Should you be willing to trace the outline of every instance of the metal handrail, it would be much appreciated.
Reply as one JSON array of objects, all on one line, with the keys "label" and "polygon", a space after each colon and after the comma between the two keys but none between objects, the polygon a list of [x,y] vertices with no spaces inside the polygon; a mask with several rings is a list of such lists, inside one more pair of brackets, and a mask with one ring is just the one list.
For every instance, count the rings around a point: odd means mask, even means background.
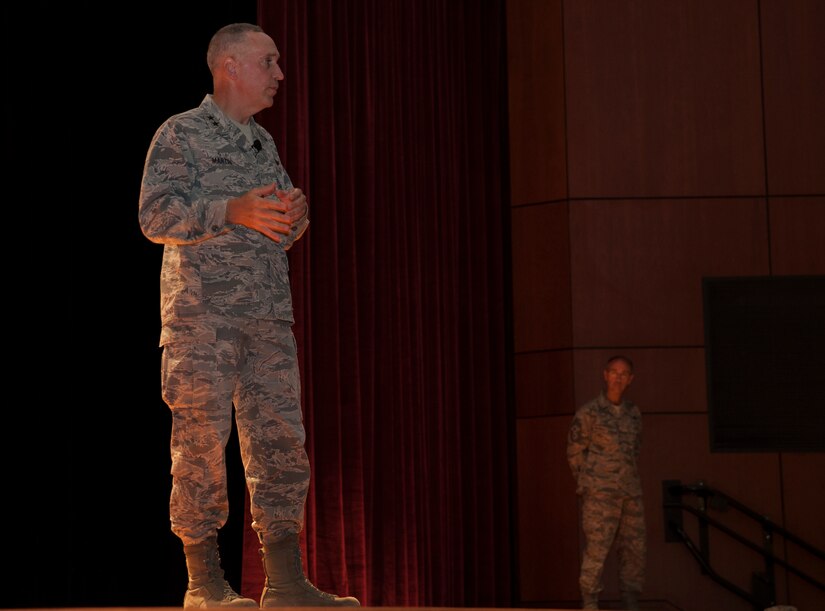
[{"label": "metal handrail", "polygon": [[[687,486],[676,480],[664,480],[663,485],[663,507],[665,515],[666,541],[682,541],[701,566],[702,572],[730,591],[751,603],[755,609],[763,609],[776,604],[774,568],[777,564],[821,590],[825,591],[825,584],[821,582],[774,554],[772,550],[773,535],[777,534],[815,557],[825,561],[825,552],[819,549],[733,498],[701,482]],[[711,567],[709,548],[709,526],[714,528],[762,556],[765,563],[765,574],[752,586],[755,591],[749,593],[723,577]],[[763,539],[761,547],[721,522],[707,515],[708,507],[723,510],[731,507],[762,526]],[[700,543],[698,547],[682,527],[682,512],[687,512],[698,518]],[[686,494],[692,494],[702,499],[699,509],[680,500]]]}]

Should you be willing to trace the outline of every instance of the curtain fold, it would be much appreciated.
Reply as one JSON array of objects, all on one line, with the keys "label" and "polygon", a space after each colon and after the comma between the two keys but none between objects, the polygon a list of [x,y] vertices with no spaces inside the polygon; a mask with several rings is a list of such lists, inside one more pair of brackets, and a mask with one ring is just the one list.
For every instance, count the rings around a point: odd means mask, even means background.
[{"label": "curtain fold", "polygon": [[[302,541],[308,576],[320,589],[355,596],[368,606],[508,606],[512,598],[510,439],[512,418],[508,387],[506,239],[509,234],[504,169],[506,165],[506,99],[503,1],[457,0],[270,0],[258,3],[258,23],[276,40],[285,77],[274,106],[257,117],[274,137],[293,182],[308,194],[311,224],[304,238],[289,252],[308,450],[313,470]],[[256,599],[263,584],[259,545],[246,517],[242,592]]]}]

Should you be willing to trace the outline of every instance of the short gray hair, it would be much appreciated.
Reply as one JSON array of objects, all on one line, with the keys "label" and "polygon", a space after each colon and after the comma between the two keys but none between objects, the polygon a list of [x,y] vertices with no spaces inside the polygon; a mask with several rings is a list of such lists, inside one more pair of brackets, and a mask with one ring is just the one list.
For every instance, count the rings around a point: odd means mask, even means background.
[{"label": "short gray hair", "polygon": [[213,36],[210,41],[207,52],[207,65],[213,73],[219,58],[229,53],[230,49],[236,45],[243,42],[249,32],[264,32],[260,26],[248,23],[233,23],[225,26],[218,30]]},{"label": "short gray hair", "polygon": [[617,361],[621,361],[625,363],[629,369],[631,373],[633,373],[634,367],[632,360],[628,357],[620,354],[612,356],[607,360],[605,366],[605,370],[607,370],[611,364]]}]

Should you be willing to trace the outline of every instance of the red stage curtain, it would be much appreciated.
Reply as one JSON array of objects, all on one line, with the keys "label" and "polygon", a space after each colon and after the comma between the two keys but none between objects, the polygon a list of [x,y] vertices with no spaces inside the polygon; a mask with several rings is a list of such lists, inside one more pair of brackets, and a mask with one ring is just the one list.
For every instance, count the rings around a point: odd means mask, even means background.
[{"label": "red stage curtain", "polygon": [[[311,228],[290,254],[308,449],[313,470],[303,541],[308,577],[322,589],[356,596],[368,606],[508,606],[511,602],[511,513],[508,319],[506,157],[506,99],[503,1],[472,0],[269,0],[258,3],[259,23],[276,40],[285,77],[274,106],[258,118],[272,132],[293,182],[307,192],[311,211]],[[256,599],[263,583],[259,546],[246,518],[242,592]]]}]

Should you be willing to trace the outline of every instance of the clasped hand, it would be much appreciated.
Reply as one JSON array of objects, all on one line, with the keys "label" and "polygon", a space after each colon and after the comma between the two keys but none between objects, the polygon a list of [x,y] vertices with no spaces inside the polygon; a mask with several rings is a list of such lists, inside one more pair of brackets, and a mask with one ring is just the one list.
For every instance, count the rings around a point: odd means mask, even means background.
[{"label": "clasped hand", "polygon": [[270,185],[252,189],[243,195],[228,202],[226,212],[226,222],[243,225],[259,232],[277,242],[281,242],[280,235],[288,235],[293,225],[305,217],[308,213],[308,206],[306,197],[301,189],[295,188],[288,191],[277,189],[276,183]]}]

